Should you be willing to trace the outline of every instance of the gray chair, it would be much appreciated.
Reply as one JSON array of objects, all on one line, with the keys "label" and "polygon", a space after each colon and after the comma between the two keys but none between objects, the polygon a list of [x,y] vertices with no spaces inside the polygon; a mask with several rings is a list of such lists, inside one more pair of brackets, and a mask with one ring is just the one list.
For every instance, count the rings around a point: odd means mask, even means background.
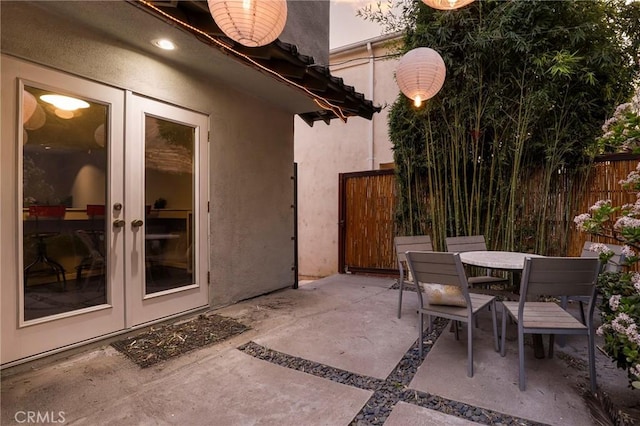
[{"label": "gray chair", "polygon": [[[516,302],[503,301],[501,356],[505,355],[507,317],[511,318],[517,323],[518,333],[519,377],[519,389],[524,392],[526,385],[524,362],[524,334],[549,334],[549,358],[553,358],[554,335],[586,335],[588,339],[588,353],[591,391],[596,392],[595,353],[595,333],[593,323],[593,316],[595,305],[596,282],[600,271],[600,262],[598,258],[564,257],[526,258],[520,288],[520,300]],[[589,299],[586,325],[579,321],[560,305],[552,301],[537,301],[541,295],[560,297],[568,295],[582,296]]]},{"label": "gray chair", "polygon": [[[622,252],[622,245],[604,244],[615,253],[608,262],[601,266],[601,272],[620,272],[625,258],[624,254]],[[588,302],[587,298],[578,296],[567,296],[562,298],[562,306],[566,309],[569,300],[579,302],[581,318],[584,325],[586,323],[584,307],[584,304]],[[581,254],[581,257],[588,258],[599,258],[599,254],[590,250],[591,245],[595,243],[589,241],[585,241]]]},{"label": "gray chair", "polygon": [[407,263],[414,283],[418,289],[434,284],[451,286],[457,289],[464,302],[465,307],[439,304],[435,304],[429,300],[429,296],[424,300],[422,291],[418,291],[419,303],[418,317],[419,325],[419,335],[418,342],[420,359],[423,355],[423,336],[424,316],[426,315],[429,322],[429,332],[432,328],[432,317],[440,317],[452,320],[457,327],[457,322],[466,323],[467,333],[467,373],[469,377],[473,377],[473,330],[479,313],[484,309],[489,309],[492,316],[495,351],[499,351],[495,302],[495,296],[470,293],[468,289],[468,284],[463,265],[457,253],[437,252],[416,252],[408,251],[406,255]]},{"label": "gray chair", "polygon": [[[447,252],[452,252],[485,251],[487,250],[486,242],[483,235],[474,235],[472,236],[446,237]],[[486,275],[468,277],[467,279],[471,287],[481,287],[488,288],[493,284],[505,284],[509,282],[508,278],[503,277],[493,276],[491,270],[487,269]]]},{"label": "gray chair", "polygon": [[404,285],[406,283],[412,283],[406,279],[406,257],[405,253],[408,251],[433,251],[431,239],[429,235],[419,235],[417,236],[398,236],[394,238],[394,243],[400,276],[398,281],[399,289],[398,318],[401,318],[402,301]]},{"label": "gray chair", "polygon": [[[619,245],[609,244],[605,244],[608,248],[614,252],[614,254],[608,262],[603,267],[603,271],[610,272],[619,272],[622,268],[624,261],[625,256],[622,252],[623,247]],[[595,252],[590,250],[591,245],[595,243],[590,241],[585,241],[581,254],[581,257],[592,258],[599,258],[599,254]]]}]

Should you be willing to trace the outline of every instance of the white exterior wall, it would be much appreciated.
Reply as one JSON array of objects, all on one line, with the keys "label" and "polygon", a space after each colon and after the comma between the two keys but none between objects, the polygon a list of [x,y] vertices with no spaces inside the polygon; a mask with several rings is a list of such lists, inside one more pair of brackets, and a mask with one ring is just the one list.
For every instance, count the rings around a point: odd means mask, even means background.
[{"label": "white exterior wall", "polygon": [[[334,119],[329,126],[319,122],[310,128],[298,117],[295,121],[295,160],[298,164],[298,241],[299,275],[304,278],[322,277],[336,273],[338,266],[338,175],[341,173],[379,169],[381,164],[393,162],[393,154],[388,136],[388,109],[400,92],[393,78],[398,59],[382,57],[390,52],[397,37],[384,36],[332,50],[330,63],[343,65],[331,65],[332,75],[342,78],[362,91],[366,98],[383,107],[380,113],[375,114],[372,121],[360,118],[351,118],[347,124]],[[372,47],[375,60],[368,59],[372,55],[368,48]]]},{"label": "white exterior wall", "polygon": [[[293,194],[292,174],[293,162],[293,114],[251,94],[175,66],[165,54],[152,55],[135,49],[124,40],[111,39],[75,22],[66,21],[65,16],[53,16],[44,9],[19,2],[2,2],[2,53],[18,57],[59,70],[127,90],[209,115],[211,134],[209,153],[210,202],[210,305],[216,307],[293,285],[294,246],[291,239],[294,227],[292,210]],[[17,140],[1,140],[0,191],[1,200],[0,257],[3,286],[16,285],[20,274],[17,248],[18,216],[16,177]],[[156,19],[145,13],[132,9],[135,19]],[[2,125],[16,125],[15,117],[2,116]]]}]

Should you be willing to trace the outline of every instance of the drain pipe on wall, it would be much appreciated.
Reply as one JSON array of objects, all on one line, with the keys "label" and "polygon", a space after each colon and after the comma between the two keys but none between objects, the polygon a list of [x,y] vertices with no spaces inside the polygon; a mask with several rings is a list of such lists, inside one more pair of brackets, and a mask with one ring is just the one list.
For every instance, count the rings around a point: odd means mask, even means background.
[{"label": "drain pipe on wall", "polygon": [[[374,57],[371,42],[367,42],[367,50],[369,58],[369,96],[372,101],[374,101]],[[373,116],[369,122],[368,134],[369,142],[369,148],[370,170],[375,170],[374,145],[374,120]]]}]

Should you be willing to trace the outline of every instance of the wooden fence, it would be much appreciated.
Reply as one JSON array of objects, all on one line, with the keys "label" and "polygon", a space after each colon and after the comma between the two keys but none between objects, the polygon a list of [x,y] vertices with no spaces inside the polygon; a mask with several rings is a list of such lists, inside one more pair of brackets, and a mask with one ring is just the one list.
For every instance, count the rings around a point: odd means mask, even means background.
[{"label": "wooden fence", "polygon": [[[621,206],[625,204],[634,204],[637,199],[637,193],[624,190],[618,181],[625,179],[631,171],[636,170],[640,160],[640,155],[612,155],[605,158],[599,159],[594,165],[586,184],[585,190],[578,199],[578,209],[570,215],[570,221],[579,214],[588,212],[589,208],[599,200],[611,200],[613,206]],[[569,236],[569,245],[567,255],[572,256],[579,256],[585,240],[615,244],[620,244],[618,242],[596,237],[577,231],[572,227],[572,231]]]},{"label": "wooden fence", "polygon": [[[396,233],[395,220],[397,186],[393,169],[339,174],[339,272],[393,274],[397,272],[393,240]],[[580,185],[559,179],[553,194],[540,194],[538,177],[534,176],[523,185],[523,210],[535,212],[534,205],[546,202],[547,210],[545,240],[550,242],[541,254],[579,256],[585,240],[610,243],[616,243],[578,232],[573,224],[573,218],[580,213],[588,212],[589,207],[599,200],[610,199],[615,206],[636,202],[636,195],[623,190],[618,181],[626,178],[629,172],[636,169],[640,156],[614,155],[596,161],[585,181]],[[535,232],[535,226],[530,233],[521,232],[522,240],[540,238]],[[575,211],[567,211],[566,205],[575,205]],[[524,247],[532,246],[523,240],[520,245]],[[536,218],[528,218],[529,223]]]}]

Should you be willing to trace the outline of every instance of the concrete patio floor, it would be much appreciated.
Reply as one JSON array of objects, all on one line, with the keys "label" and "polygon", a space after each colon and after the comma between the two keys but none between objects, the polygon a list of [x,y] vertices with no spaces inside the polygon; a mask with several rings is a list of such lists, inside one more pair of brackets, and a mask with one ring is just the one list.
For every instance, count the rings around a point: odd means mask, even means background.
[{"label": "concrete patio floor", "polygon": [[[377,389],[356,384],[367,382],[389,385],[397,396],[388,413],[381,412],[378,424],[393,425],[454,425],[473,424],[470,419],[446,414],[446,407],[458,405],[477,407],[476,411],[511,416],[516,424],[594,425],[580,390],[588,384],[588,372],[578,360],[584,360],[586,339],[571,338],[563,348],[557,347],[554,359],[535,359],[530,346],[526,357],[527,391],[519,392],[515,326],[509,328],[506,357],[502,358],[492,347],[490,316],[482,317],[474,339],[475,373],[473,379],[466,376],[466,339],[456,341],[448,326],[444,328],[421,364],[402,387],[390,379],[417,339],[417,298],[405,292],[402,319],[396,317],[398,290],[391,289],[394,279],[349,275],[336,275],[303,285],[297,290],[283,290],[217,310],[217,314],[233,318],[252,328],[248,331],[222,343],[196,350],[143,370],[107,344],[76,350],[74,354],[7,369],[2,372],[1,425],[24,424],[29,412],[47,416],[51,423],[99,425],[348,425],[361,414],[364,407],[376,400]],[[298,361],[339,369],[354,380],[341,382],[306,371],[275,364],[237,348],[247,343]],[[602,355],[598,354],[599,385],[624,403],[637,396],[627,389],[626,377]],[[416,394],[423,400],[433,397],[438,403],[430,409],[405,396]]]}]

